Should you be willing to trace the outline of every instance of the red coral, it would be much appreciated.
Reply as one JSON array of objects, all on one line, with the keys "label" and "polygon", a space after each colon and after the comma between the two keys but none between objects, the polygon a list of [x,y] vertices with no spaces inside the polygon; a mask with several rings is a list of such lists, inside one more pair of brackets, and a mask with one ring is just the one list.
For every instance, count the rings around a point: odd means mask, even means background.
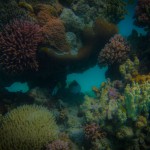
[{"label": "red coral", "polygon": [[33,23],[28,21],[18,20],[14,20],[12,23],[8,24],[4,27],[4,29],[0,34],[0,64],[3,69],[7,72],[16,73],[21,72],[32,69],[33,70],[37,70],[38,68],[38,63],[36,58],[37,48],[38,44],[43,40],[41,31],[40,33],[40,29],[39,25]]},{"label": "red coral", "polygon": [[126,41],[125,40],[121,35],[117,34],[115,36],[110,39],[109,43],[106,44],[104,48],[104,49],[101,50],[99,54],[98,61],[100,66],[112,65],[112,64],[116,63],[120,63],[127,59],[128,54],[130,50],[130,48]]},{"label": "red coral", "polygon": [[150,0],[138,0],[138,1],[135,12],[135,24],[140,27],[150,27]]}]

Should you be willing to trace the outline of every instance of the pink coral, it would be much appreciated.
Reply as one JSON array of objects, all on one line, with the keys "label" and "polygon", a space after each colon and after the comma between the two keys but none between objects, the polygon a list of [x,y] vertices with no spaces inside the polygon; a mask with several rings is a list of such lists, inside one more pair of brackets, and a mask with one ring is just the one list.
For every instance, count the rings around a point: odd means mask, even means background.
[{"label": "pink coral", "polygon": [[111,65],[115,63],[120,63],[126,60],[129,52],[130,50],[130,48],[127,42],[126,41],[121,35],[117,34],[115,36],[110,39],[109,43],[106,44],[104,48],[100,51],[98,58],[99,65],[102,66]]},{"label": "pink coral", "polygon": [[69,145],[69,143],[61,140],[57,140],[55,141],[54,141],[50,144],[47,146],[46,150],[70,150]]},{"label": "pink coral", "polygon": [[37,52],[37,48],[38,44],[42,41],[42,33],[39,31],[41,30],[39,26],[39,25],[36,24],[32,22],[20,20],[14,20],[12,23],[8,24],[4,27],[4,29],[0,34],[0,64],[2,68],[3,69],[7,72],[15,73],[22,72],[26,70],[37,70],[38,68],[38,64],[36,56]]},{"label": "pink coral", "polygon": [[138,0],[138,1],[135,12],[135,24],[138,26],[142,27],[146,27],[150,26],[150,0]]}]

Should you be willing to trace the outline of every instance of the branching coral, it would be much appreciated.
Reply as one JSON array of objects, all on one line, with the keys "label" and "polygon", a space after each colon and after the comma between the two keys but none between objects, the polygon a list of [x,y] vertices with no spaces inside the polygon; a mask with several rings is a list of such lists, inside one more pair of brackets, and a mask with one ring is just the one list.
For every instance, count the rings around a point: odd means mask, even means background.
[{"label": "branching coral", "polygon": [[55,122],[53,114],[43,107],[34,105],[24,105],[22,106],[17,108],[9,112],[3,119],[2,124],[0,128],[0,149],[11,150],[22,150],[20,149],[29,150],[41,150],[41,148],[49,142],[55,140],[57,137],[58,132],[58,128]]},{"label": "branching coral", "polygon": [[11,23],[6,25],[4,29],[0,34],[0,59],[1,63],[0,64],[3,69],[7,72],[11,72],[12,73],[17,72],[22,72],[26,70],[38,70],[38,64],[36,56],[37,54],[37,47],[38,45],[42,40],[43,39],[40,27],[38,25],[28,21],[19,20],[15,20]]},{"label": "branching coral", "polygon": [[128,44],[122,36],[118,34],[117,34],[112,38],[110,39],[109,43],[105,45],[104,49],[103,49],[100,51],[98,59],[99,63],[100,66],[111,65],[115,63],[121,63],[127,59],[129,51],[130,51],[130,48]]}]

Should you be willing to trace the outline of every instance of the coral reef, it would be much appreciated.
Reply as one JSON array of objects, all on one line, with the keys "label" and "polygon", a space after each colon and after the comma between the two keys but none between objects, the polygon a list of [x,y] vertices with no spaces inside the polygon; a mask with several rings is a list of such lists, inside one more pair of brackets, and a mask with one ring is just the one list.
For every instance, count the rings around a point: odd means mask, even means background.
[{"label": "coral reef", "polygon": [[121,0],[106,0],[106,3],[104,9],[104,13],[103,11],[105,18],[108,18],[108,21],[115,23],[117,23],[124,19],[124,17],[127,13],[127,11],[125,7],[127,5],[125,1]]},{"label": "coral reef", "polygon": [[134,18],[135,16],[135,24],[140,27],[144,27],[149,29],[150,27],[150,0],[138,0],[136,8],[135,14]]},{"label": "coral reef", "polygon": [[134,135],[133,131],[131,127],[124,126],[119,129],[118,130],[116,134],[117,138],[121,140],[124,139],[128,139],[133,137]]},{"label": "coral reef", "polygon": [[144,84],[132,83],[132,85],[130,85],[128,84],[125,89],[125,94],[124,92],[125,99],[126,109],[128,118],[131,118],[132,120],[136,120],[138,116],[139,115],[143,114],[147,117],[149,113],[150,98],[149,96],[150,88],[150,84],[147,80],[147,82],[143,83]]},{"label": "coral reef", "polygon": [[90,142],[95,141],[99,139],[101,139],[105,137],[106,137],[106,133],[101,130],[99,126],[100,125],[98,125],[94,123],[92,124],[87,124],[84,128],[85,138],[89,140]]},{"label": "coral reef", "polygon": [[43,43],[50,45],[56,52],[56,53],[67,52],[70,50],[69,46],[66,41],[65,30],[64,26],[60,19],[55,18],[51,18],[42,28],[42,30],[41,28],[43,34],[44,34],[45,39],[44,39]]},{"label": "coral reef", "polygon": [[80,17],[76,16],[72,10],[68,8],[64,8],[60,16],[60,18],[64,23],[66,30],[66,31],[73,32],[78,32],[82,31],[85,25],[83,21]]},{"label": "coral reef", "polygon": [[117,63],[121,63],[127,59],[129,51],[130,51],[130,48],[128,44],[122,36],[118,34],[115,35],[115,36],[110,39],[108,44],[105,45],[104,49],[101,50],[99,54],[98,61],[100,66],[113,65],[111,64]]},{"label": "coral reef", "polygon": [[28,13],[29,12],[27,12],[23,9],[19,7],[15,0],[13,0],[8,2],[6,1],[1,1],[0,4],[0,30],[4,29],[3,28],[3,26],[4,26],[11,21],[15,19],[29,18]]},{"label": "coral reef", "polygon": [[148,122],[147,123],[147,118],[143,116],[139,116],[136,122],[135,126],[139,129],[141,129],[147,126]]},{"label": "coral reef", "polygon": [[58,140],[54,141],[46,147],[46,150],[71,150],[69,146],[69,143],[61,140]]},{"label": "coral reef", "polygon": [[129,81],[133,79],[131,78],[134,77],[138,75],[139,63],[139,59],[136,57],[135,56],[133,61],[132,61],[129,59],[126,60],[123,64],[119,66],[119,70],[121,74],[124,79]]},{"label": "coral reef", "polygon": [[6,71],[6,72],[15,73],[22,72],[28,70],[38,70],[37,51],[37,47],[38,45],[43,39],[40,26],[32,22],[20,20],[15,20],[11,23],[6,25],[3,30],[4,31],[0,32],[0,59],[1,63],[0,64],[2,69]]},{"label": "coral reef", "polygon": [[18,150],[20,149],[31,150],[35,149],[40,150],[44,145],[48,144],[48,142],[55,140],[57,137],[58,132],[58,128],[55,122],[53,114],[50,112],[45,108],[41,106],[31,105],[23,105],[9,112],[3,119],[2,124],[0,128],[0,141],[1,141],[0,145],[0,149],[11,150]]}]

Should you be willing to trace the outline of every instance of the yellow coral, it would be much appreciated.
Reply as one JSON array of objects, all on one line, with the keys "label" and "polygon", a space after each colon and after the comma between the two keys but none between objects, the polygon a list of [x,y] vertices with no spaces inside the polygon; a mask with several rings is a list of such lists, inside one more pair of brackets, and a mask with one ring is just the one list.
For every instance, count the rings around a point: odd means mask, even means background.
[{"label": "yellow coral", "polygon": [[32,5],[29,4],[25,2],[19,2],[18,6],[26,9],[31,12],[34,12]]},{"label": "yellow coral", "polygon": [[11,111],[5,116],[4,116],[0,130],[0,150],[41,150],[42,147],[50,141],[56,140],[58,132],[58,128],[56,124],[53,116],[51,112],[49,112],[46,108],[34,105],[25,105],[20,107],[19,107]]},{"label": "yellow coral", "polygon": [[147,121],[146,117],[142,116],[139,116],[137,122],[136,123],[136,127],[141,129],[142,128],[146,126],[147,126]]},{"label": "yellow coral", "polygon": [[136,76],[131,78],[131,81],[134,82],[143,83],[147,81],[150,81],[150,74],[146,75],[141,75],[140,74],[136,75]]}]

